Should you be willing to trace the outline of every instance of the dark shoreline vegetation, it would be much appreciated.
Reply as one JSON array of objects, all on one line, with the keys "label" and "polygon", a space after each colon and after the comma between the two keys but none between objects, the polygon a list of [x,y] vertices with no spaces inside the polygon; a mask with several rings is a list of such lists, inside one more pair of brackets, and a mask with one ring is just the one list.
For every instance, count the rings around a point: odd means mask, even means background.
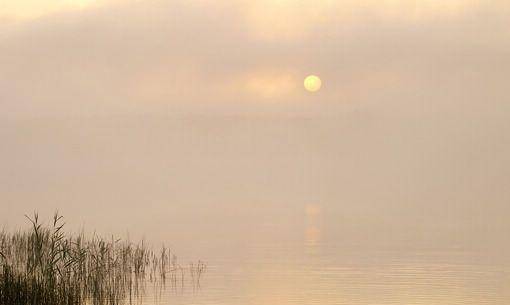
[{"label": "dark shoreline vegetation", "polygon": [[184,289],[184,285],[190,285],[195,289],[199,287],[201,277],[206,267],[204,262],[192,263],[185,267],[178,264],[177,259],[167,248],[163,247],[158,251],[154,251],[143,242],[137,244],[113,238],[105,239],[94,235],[88,239],[83,233],[74,236],[65,234],[62,216],[55,214],[50,225],[43,227],[36,212],[33,217],[28,217],[32,229],[10,233],[0,230],[0,305],[79,305],[83,304],[100,305],[114,305],[138,303],[144,295],[147,285],[151,285],[160,293],[166,287],[173,289]]}]

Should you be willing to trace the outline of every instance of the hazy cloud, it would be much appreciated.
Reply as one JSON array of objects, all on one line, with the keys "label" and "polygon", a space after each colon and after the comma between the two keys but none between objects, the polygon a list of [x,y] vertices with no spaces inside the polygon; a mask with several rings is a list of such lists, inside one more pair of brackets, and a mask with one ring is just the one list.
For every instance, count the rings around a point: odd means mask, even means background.
[{"label": "hazy cloud", "polygon": [[[436,102],[445,91],[452,94],[467,90],[483,95],[489,91],[496,92],[503,83],[502,69],[508,69],[509,43],[503,4],[452,1],[450,5],[434,5],[427,2],[413,6],[384,2],[284,1],[271,4],[267,2],[137,1],[120,2],[77,10],[64,10],[7,26],[0,31],[0,101],[5,114],[18,115],[171,112],[179,111],[258,112],[327,112],[344,107],[346,103],[387,99],[406,99],[405,105],[424,95]],[[302,77],[312,73],[321,75],[325,85],[321,93],[310,98],[301,88]]]}]

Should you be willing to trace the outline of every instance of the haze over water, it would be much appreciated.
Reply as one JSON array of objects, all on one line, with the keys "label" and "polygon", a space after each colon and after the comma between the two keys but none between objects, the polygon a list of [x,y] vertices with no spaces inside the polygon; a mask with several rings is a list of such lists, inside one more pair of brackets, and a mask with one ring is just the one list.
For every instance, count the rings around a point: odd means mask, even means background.
[{"label": "haze over water", "polygon": [[[507,305],[510,301],[510,190],[510,123],[507,83],[510,67],[509,5],[504,1],[453,1],[238,1],[106,1],[4,1],[0,6],[0,225],[12,230],[28,225],[23,216],[37,209],[47,220],[57,208],[65,217],[70,229],[146,240],[156,247],[165,242],[184,262],[203,259],[208,265],[200,290],[175,293],[168,289],[158,302],[162,304],[238,304],[269,305],[292,304],[414,305]],[[320,75],[323,87],[315,93],[305,92],[301,82],[309,74]],[[152,295],[144,303],[156,303]]]}]

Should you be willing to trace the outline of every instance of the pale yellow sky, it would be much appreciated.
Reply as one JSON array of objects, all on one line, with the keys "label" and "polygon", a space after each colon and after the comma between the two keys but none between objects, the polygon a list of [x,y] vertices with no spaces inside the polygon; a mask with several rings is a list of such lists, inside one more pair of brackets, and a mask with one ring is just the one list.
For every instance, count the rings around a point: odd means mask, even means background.
[{"label": "pale yellow sky", "polygon": [[[416,1],[394,0],[345,0],[341,1],[329,0],[256,0],[247,5],[250,9],[250,14],[256,21],[261,19],[272,20],[278,24],[272,24],[277,28],[284,25],[283,19],[288,18],[294,20],[297,14],[301,15],[301,23],[324,21],[331,9],[340,9],[339,14],[347,14],[360,9],[368,9],[376,12],[402,18],[423,18],[440,15],[454,15],[473,8],[479,5],[482,1],[450,0],[422,0]],[[0,7],[4,16],[25,20],[39,17],[57,12],[89,8],[94,6],[109,5],[116,3],[126,3],[143,2],[143,0],[136,1],[132,0],[1,0]],[[208,3],[214,5],[222,5],[229,2],[216,1],[218,3]],[[207,1],[190,1],[196,4],[207,4]],[[144,1],[148,3],[155,1]]]},{"label": "pale yellow sky", "polygon": [[[450,89],[459,85],[459,78],[469,78],[469,70],[489,73],[473,75],[485,80],[493,78],[492,87],[500,82],[498,70],[494,73],[488,71],[498,66],[508,45],[507,14],[508,3],[501,1],[424,0],[420,1],[385,0],[342,1],[282,0],[235,1],[85,0],[36,1],[32,0],[1,0],[0,5],[0,61],[3,102],[11,115],[122,113],[159,113],[167,111],[239,112],[334,113],[354,101],[371,101],[392,96],[402,90],[412,95],[420,91],[430,94],[443,86]],[[303,78],[311,74],[318,74],[325,84],[318,94],[310,95],[303,90]],[[309,103],[310,99],[321,100],[317,103]]]},{"label": "pale yellow sky", "polygon": [[90,8],[91,6],[95,6],[111,1],[107,0],[18,0],[2,0],[0,3],[0,17],[20,22],[42,17],[46,15],[62,12],[83,9]]},{"label": "pale yellow sky", "polygon": [[[340,1],[235,1],[161,0],[96,2],[0,0],[0,217],[3,221],[36,209],[55,210],[94,221],[99,209],[134,216],[148,212],[145,203],[154,205],[146,223],[165,214],[191,203],[205,211],[236,209],[244,204],[265,204],[289,209],[318,202],[336,207],[352,219],[374,209],[376,219],[391,224],[394,211],[407,226],[420,222],[427,216],[435,221],[424,225],[449,227],[449,219],[444,214],[445,206],[472,228],[493,225],[492,230],[507,229],[510,162],[510,109],[508,83],[510,72],[510,39],[508,1],[398,1],[356,0]],[[303,79],[310,74],[321,76],[322,88],[314,94],[304,91]],[[486,231],[472,229],[483,240]]]}]

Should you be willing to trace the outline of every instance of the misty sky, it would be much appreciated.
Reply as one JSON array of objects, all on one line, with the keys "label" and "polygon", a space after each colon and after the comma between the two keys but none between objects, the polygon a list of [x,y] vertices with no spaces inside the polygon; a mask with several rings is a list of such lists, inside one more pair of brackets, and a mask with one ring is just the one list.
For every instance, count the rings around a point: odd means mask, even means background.
[{"label": "misty sky", "polygon": [[[97,209],[106,211],[105,216],[122,206],[121,219],[129,219],[150,207],[146,222],[162,222],[165,213],[184,213],[175,206],[196,205],[194,217],[215,217],[214,206],[243,219],[242,206],[280,206],[283,211],[294,205],[302,207],[313,201],[355,221],[387,226],[395,216],[407,219],[404,225],[456,227],[467,221],[476,227],[491,231],[507,230],[510,171],[510,95],[507,90],[510,72],[510,5],[508,1],[405,0],[197,1],[98,1],[0,0],[0,220],[7,221],[36,209],[62,210],[81,222],[98,225]],[[309,73],[321,76],[324,85],[315,95],[304,91],[302,81]],[[71,212],[86,206],[78,215]]]},{"label": "misty sky", "polygon": [[[459,113],[486,111],[489,106],[501,107],[508,68],[509,32],[507,27],[509,8],[505,1],[350,1],[151,1],[4,1],[0,2],[0,98],[3,117],[54,115],[73,115],[163,113],[219,113],[337,114],[357,108],[374,107],[393,114],[431,112],[457,109]],[[325,84],[320,93],[312,96],[302,89],[302,79],[309,74],[319,74]]]}]

